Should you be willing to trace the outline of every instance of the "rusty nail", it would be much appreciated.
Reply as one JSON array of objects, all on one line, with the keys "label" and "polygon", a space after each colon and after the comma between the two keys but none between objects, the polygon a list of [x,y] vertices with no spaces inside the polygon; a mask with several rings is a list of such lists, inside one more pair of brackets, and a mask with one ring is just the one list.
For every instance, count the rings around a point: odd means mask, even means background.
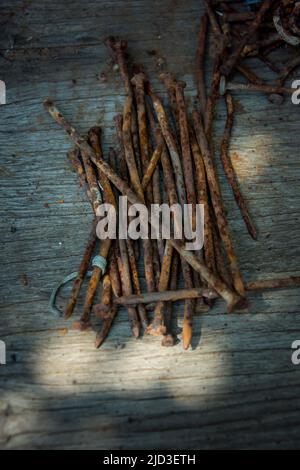
[{"label": "rusty nail", "polygon": [[219,91],[221,95],[225,94],[227,90],[232,91],[252,91],[256,92],[256,91],[268,93],[275,93],[279,94],[282,93],[287,94],[291,94],[295,92],[295,89],[291,88],[279,87],[276,84],[275,86],[262,84],[262,85],[247,83],[227,82],[225,76],[221,76],[220,85]]},{"label": "rusty nail", "polygon": [[230,141],[233,123],[234,111],[233,99],[230,93],[226,93],[225,98],[227,113],[227,117],[222,141],[221,146],[221,160],[228,182],[231,187],[237,204],[239,208],[249,233],[254,240],[258,239],[257,238],[257,232],[254,224],[249,213],[246,202],[240,190],[233,166],[229,154],[229,143]]}]

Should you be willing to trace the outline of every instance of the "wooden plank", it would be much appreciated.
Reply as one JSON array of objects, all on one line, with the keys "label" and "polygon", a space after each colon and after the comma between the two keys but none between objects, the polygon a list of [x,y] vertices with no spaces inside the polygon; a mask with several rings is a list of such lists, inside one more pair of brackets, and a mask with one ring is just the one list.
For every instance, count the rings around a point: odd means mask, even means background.
[{"label": "wooden plank", "polygon": [[[197,0],[131,1],[30,1],[2,0],[1,5],[0,51],[1,75],[7,86],[7,105],[0,107],[0,215],[2,267],[0,275],[1,301],[0,339],[7,341],[7,365],[0,368],[0,447],[4,449],[31,448],[175,449],[212,448],[282,448],[299,447],[299,368],[291,363],[291,343],[300,337],[300,289],[249,294],[250,306],[245,314],[228,316],[220,300],[209,314],[196,317],[193,350],[183,353],[181,343],[170,349],[160,347],[160,339],[147,337],[137,341],[131,339],[126,312],[120,311],[110,336],[100,352],[93,349],[94,332],[80,333],[72,328],[73,321],[56,320],[48,312],[48,300],[53,286],[77,267],[88,232],[91,219],[90,208],[65,157],[70,145],[68,139],[43,110],[42,101],[49,96],[56,100],[67,117],[83,133],[96,122],[103,127],[104,151],[116,143],[111,117],[122,108],[124,93],[117,71],[113,71],[103,40],[108,34],[120,35],[129,41],[129,52],[135,62],[143,64],[155,87],[165,100],[166,96],[158,77],[159,71],[170,70],[186,81],[188,100],[191,106],[195,95],[194,77],[196,38],[202,6]],[[278,109],[262,95],[234,94],[238,103],[231,150],[237,175],[259,229],[259,241],[249,240],[218,161],[222,189],[234,240],[245,279],[299,275],[300,250],[299,245],[300,228],[298,107],[287,101]],[[220,142],[225,116],[224,106],[221,102],[217,109],[216,148]],[[265,79],[275,78],[265,67],[251,59],[252,68]],[[175,324],[181,325],[182,305],[176,307]],[[60,298],[60,305],[65,304],[69,291],[67,287]],[[82,296],[76,312],[78,316],[83,300]],[[210,63],[206,77],[209,84]]]}]

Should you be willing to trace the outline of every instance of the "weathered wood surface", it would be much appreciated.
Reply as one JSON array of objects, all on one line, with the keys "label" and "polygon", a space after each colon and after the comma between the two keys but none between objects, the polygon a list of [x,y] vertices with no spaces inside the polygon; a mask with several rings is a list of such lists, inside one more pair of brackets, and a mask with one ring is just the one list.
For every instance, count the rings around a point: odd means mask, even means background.
[{"label": "weathered wood surface", "polygon": [[[184,353],[180,344],[170,349],[163,349],[158,338],[131,339],[125,311],[119,314],[112,333],[100,351],[93,349],[94,332],[80,333],[72,329],[72,320],[67,323],[49,316],[47,305],[52,287],[66,274],[76,269],[89,231],[90,209],[64,154],[71,147],[67,138],[43,110],[42,101],[48,97],[55,99],[67,117],[83,132],[96,123],[104,127],[104,149],[114,143],[112,117],[122,107],[123,91],[117,72],[113,72],[102,40],[108,35],[120,35],[129,41],[129,50],[136,62],[143,63],[150,76],[156,78],[159,70],[166,69],[176,73],[188,82],[188,96],[196,95],[193,75],[197,31],[202,5],[198,0],[176,1],[116,0],[112,1],[2,0],[0,7],[1,21],[0,72],[7,85],[7,105],[0,108],[1,246],[1,338],[7,344],[7,366],[0,366],[0,444],[2,449],[37,448],[155,449],[299,447],[300,437],[300,368],[291,364],[291,343],[300,337],[300,289],[251,294],[249,312],[228,316],[221,301],[210,313],[196,317],[193,350]],[[247,235],[230,191],[220,169],[223,193],[245,280],[299,274],[300,203],[299,108],[287,100],[280,109],[269,103],[264,95],[236,95],[238,102],[231,152],[239,180],[259,229],[259,240],[255,243]],[[224,108],[222,104],[218,109],[216,132],[219,139],[224,121]],[[253,61],[258,74],[267,78],[270,72]],[[162,94],[163,86],[155,79],[154,84]],[[106,83],[99,79],[102,72],[107,76]],[[61,303],[68,297],[65,290]]]}]

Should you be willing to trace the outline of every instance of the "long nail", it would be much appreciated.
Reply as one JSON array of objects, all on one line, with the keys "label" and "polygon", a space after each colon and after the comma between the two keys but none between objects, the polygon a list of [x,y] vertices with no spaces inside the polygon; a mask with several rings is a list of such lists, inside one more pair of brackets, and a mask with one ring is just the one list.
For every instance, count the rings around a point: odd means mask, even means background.
[{"label": "long nail", "polygon": [[208,19],[206,14],[203,15],[201,20],[200,25],[198,36],[198,45],[196,55],[196,60],[197,64],[196,75],[198,94],[201,115],[203,117],[205,112],[206,106],[206,95],[205,76],[204,71],[205,55]]},{"label": "long nail", "polygon": [[[98,266],[93,266],[92,276],[91,277],[88,286],[85,299],[83,313],[80,320],[82,324],[88,322],[97,288],[100,278],[103,273],[101,268]],[[104,201],[111,204],[116,208],[116,202],[110,182],[104,173],[98,169],[98,178],[103,191]],[[89,136],[89,141],[94,151],[97,158],[102,159],[103,156],[101,144],[101,128],[96,126],[91,128],[88,134]],[[99,256],[105,259],[107,258],[111,245],[111,241],[107,239],[101,243],[99,251]],[[88,167],[92,169],[89,156],[83,152],[86,157],[85,157]],[[98,183],[96,179],[97,185],[98,187]]]},{"label": "long nail", "polygon": [[161,157],[161,155],[162,149],[161,146],[157,147],[156,147],[154,151],[147,167],[144,173],[144,174],[142,182],[142,188],[145,190],[150,182],[157,165]]},{"label": "long nail", "polygon": [[247,290],[261,290],[276,289],[292,287],[299,287],[300,285],[300,277],[294,276],[290,276],[292,277],[276,279],[265,280],[261,280],[249,282],[246,285]]},{"label": "long nail", "polygon": [[253,36],[261,24],[265,15],[272,5],[273,1],[271,0],[264,0],[262,3],[260,8],[255,18],[252,22],[248,28],[247,32],[240,42],[236,49],[232,53],[221,67],[220,69],[222,74],[226,76],[229,76],[236,64],[240,58],[245,46],[249,43],[251,43]]},{"label": "long nail", "polygon": [[[172,259],[173,249],[172,245],[166,242],[165,251],[161,271],[158,288],[158,292],[162,292],[166,291],[168,287],[171,267]],[[156,306],[154,312],[154,318],[148,328],[147,332],[152,335],[156,335],[165,334],[166,330],[164,323],[164,319],[163,315],[164,305],[163,301],[160,301]]]},{"label": "long nail", "polygon": [[[115,253],[123,292],[133,293],[134,290],[138,295],[141,291],[138,270],[132,240],[128,239],[126,240],[122,240],[116,241]],[[127,309],[131,329],[134,337],[138,337],[140,333],[140,323],[146,328],[148,325],[146,312],[143,306],[139,306],[138,309]],[[119,154],[120,162],[120,175],[126,179],[126,167],[124,164],[124,154]],[[111,165],[115,170],[116,166],[116,154],[112,148],[109,153],[109,160]]]},{"label": "long nail", "polygon": [[150,293],[145,293],[138,295],[124,296],[114,299],[114,303],[118,305],[123,305],[128,306],[137,305],[141,303],[145,304],[155,302],[161,302],[176,301],[188,299],[196,299],[200,297],[217,298],[218,296],[214,291],[206,288],[193,288],[189,289],[180,289],[172,291],[162,291]]},{"label": "long nail", "polygon": [[65,310],[65,319],[69,318],[72,314],[76,305],[79,293],[90,263],[90,260],[92,256],[97,239],[96,230],[97,221],[94,220],[90,234],[78,271],[78,274],[73,284],[72,289],[71,296],[67,306]]},{"label": "long nail", "polygon": [[289,94],[293,94],[296,90],[292,88],[278,87],[277,85],[273,86],[264,84],[262,85],[250,83],[245,83],[227,82],[225,77],[222,75],[220,82],[220,86],[219,90],[221,95],[224,95],[228,91],[250,91],[257,92],[257,91],[266,93]]}]

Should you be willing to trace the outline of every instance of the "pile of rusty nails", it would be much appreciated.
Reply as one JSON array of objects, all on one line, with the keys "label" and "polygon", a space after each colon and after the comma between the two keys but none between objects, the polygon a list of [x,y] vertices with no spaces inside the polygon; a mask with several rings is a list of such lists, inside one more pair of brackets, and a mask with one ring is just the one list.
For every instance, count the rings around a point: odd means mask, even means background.
[{"label": "pile of rusty nails", "polygon": [[[218,296],[226,300],[228,312],[246,308],[245,290],[253,290],[300,286],[300,277],[258,281],[244,284],[231,238],[216,171],[212,130],[216,105],[223,94],[228,112],[220,154],[225,173],[250,236],[256,240],[257,232],[240,189],[228,151],[234,115],[234,103],[230,90],[258,91],[268,93],[272,101],[280,102],[284,93],[291,94],[291,89],[284,87],[285,80],[300,62],[299,55],[279,70],[271,61],[268,54],[286,42],[282,36],[269,23],[278,14],[284,19],[284,10],[292,8],[289,1],[277,2],[266,0],[260,3],[258,9],[244,12],[233,8],[233,2],[205,0],[206,12],[201,20],[197,48],[197,75],[198,99],[190,117],[187,111],[184,93],[185,84],[168,73],[160,75],[168,92],[170,108],[166,110],[142,69],[136,66],[132,71],[128,66],[125,41],[108,38],[106,44],[116,64],[125,87],[125,100],[123,114],[114,117],[118,145],[117,150],[110,148],[108,157],[103,156],[101,144],[101,127],[90,128],[87,136],[81,136],[66,120],[51,100],[45,101],[44,106],[56,122],[63,127],[75,145],[75,149],[68,153],[68,157],[79,178],[80,184],[85,189],[95,215],[90,234],[65,311],[65,319],[72,315],[96,245],[97,208],[103,200],[117,208],[119,194],[127,196],[129,203],[157,203],[204,204],[205,221],[204,228],[204,248],[198,252],[186,251],[183,240],[142,240],[144,270],[147,292],[142,294],[138,264],[140,245],[131,239],[101,240],[98,257],[107,261],[107,270],[97,262],[93,267],[79,324],[81,330],[89,328],[91,313],[102,319],[101,327],[96,336],[96,347],[100,347],[109,333],[119,306],[126,306],[132,335],[137,338],[144,332],[151,335],[162,335],[162,346],[173,346],[176,341],[172,328],[172,301],[184,300],[182,339],[184,349],[188,349],[191,344],[194,313],[208,311]],[[267,85],[244,63],[248,56],[255,56],[273,70],[278,70],[278,79],[275,85]],[[210,90],[206,95],[204,64],[209,25],[213,36],[215,56]],[[236,71],[246,77],[248,84],[228,83],[227,78]],[[95,294],[102,275],[101,303],[93,305]],[[184,289],[178,289],[180,266],[184,285]],[[292,24],[293,34],[298,34],[296,20]],[[150,310],[154,310],[151,322],[148,318]],[[164,187],[161,195],[161,179]],[[295,12],[299,11],[298,1]]]}]

